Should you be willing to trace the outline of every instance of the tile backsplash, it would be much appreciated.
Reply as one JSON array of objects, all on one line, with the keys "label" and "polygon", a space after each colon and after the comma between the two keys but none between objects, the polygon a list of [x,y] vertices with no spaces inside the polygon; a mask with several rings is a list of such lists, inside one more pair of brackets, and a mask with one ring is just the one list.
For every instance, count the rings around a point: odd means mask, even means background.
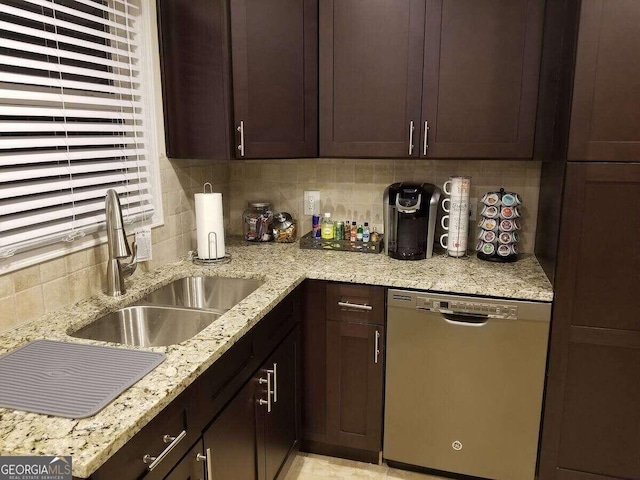
[{"label": "tile backsplash", "polygon": [[[170,160],[162,158],[161,166],[164,225],[152,230],[153,260],[142,264],[138,269],[145,271],[176,260],[195,247],[194,193],[201,191],[205,182],[212,183],[214,191],[223,193],[226,234],[237,235],[242,233],[242,213],[248,201],[268,200],[276,211],[289,211],[299,222],[299,232],[306,233],[311,229],[311,217],[303,215],[303,191],[320,190],[321,212],[327,211],[340,220],[368,221],[382,231],[383,223],[382,198],[385,187],[397,181],[420,181],[441,185],[451,175],[471,175],[471,197],[480,198],[485,192],[502,187],[520,193],[523,199],[522,237],[520,247],[522,252],[533,253],[535,236],[541,164],[533,161],[365,159],[300,159],[216,161]],[[0,276],[0,332],[98,293],[105,288],[106,244],[70,254],[50,261]],[[470,227],[470,248],[475,247],[477,232],[476,221]]]},{"label": "tile backsplash", "polygon": [[[273,210],[289,212],[299,221],[299,235],[311,231],[311,216],[303,215],[303,192],[307,190],[320,190],[320,213],[331,212],[333,219],[366,222],[383,232],[383,210],[382,199],[385,188],[392,183],[402,181],[417,181],[437,184],[439,188],[452,175],[471,175],[471,198],[481,198],[485,192],[502,188],[520,193],[523,199],[521,208],[523,228],[520,243],[520,252],[532,253],[534,248],[541,163],[532,161],[472,160],[341,159],[290,159],[274,161],[260,160],[235,160],[230,163],[230,217],[228,221],[230,234],[242,234],[242,213],[249,201],[265,200],[271,202]],[[475,248],[478,230],[476,221],[470,225],[469,248]]]}]

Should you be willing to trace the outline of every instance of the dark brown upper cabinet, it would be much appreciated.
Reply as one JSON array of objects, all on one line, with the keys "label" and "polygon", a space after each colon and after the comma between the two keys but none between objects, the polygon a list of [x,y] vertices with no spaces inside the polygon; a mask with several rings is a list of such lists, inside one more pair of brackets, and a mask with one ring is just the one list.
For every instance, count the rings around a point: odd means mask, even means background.
[{"label": "dark brown upper cabinet", "polygon": [[230,70],[228,50],[228,14],[224,0],[157,0],[164,112],[167,157],[187,159],[229,159],[232,143],[229,92],[230,84]]},{"label": "dark brown upper cabinet", "polygon": [[640,48],[640,11],[637,0],[583,0],[580,19],[568,155],[568,160],[638,161],[640,157],[640,116],[637,111],[640,100],[640,61],[638,54]]},{"label": "dark brown upper cabinet", "polygon": [[317,83],[317,55],[318,5],[317,0],[230,0],[233,85],[234,124],[236,142],[235,157],[240,158],[317,157]]},{"label": "dark brown upper cabinet", "polygon": [[421,0],[404,0],[395,2],[350,0],[329,0],[320,2],[320,156],[471,158],[528,158],[532,157],[544,5],[544,0]]}]

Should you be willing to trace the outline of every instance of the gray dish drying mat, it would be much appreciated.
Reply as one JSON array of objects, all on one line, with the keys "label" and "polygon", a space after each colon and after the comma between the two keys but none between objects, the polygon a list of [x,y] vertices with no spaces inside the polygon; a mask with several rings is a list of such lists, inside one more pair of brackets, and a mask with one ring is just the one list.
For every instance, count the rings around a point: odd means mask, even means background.
[{"label": "gray dish drying mat", "polygon": [[96,414],[119,395],[159,365],[167,357],[163,353],[45,340],[36,340],[8,353],[0,358],[0,407],[70,418],[85,418]]}]

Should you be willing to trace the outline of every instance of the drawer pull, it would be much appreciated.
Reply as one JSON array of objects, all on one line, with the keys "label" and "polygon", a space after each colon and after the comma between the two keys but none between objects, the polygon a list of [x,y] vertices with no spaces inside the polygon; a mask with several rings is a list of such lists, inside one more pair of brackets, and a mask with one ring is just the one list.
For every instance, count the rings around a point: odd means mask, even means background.
[{"label": "drawer pull", "polygon": [[152,456],[148,454],[144,455],[142,460],[145,464],[149,464],[147,469],[150,471],[154,470],[160,462],[162,462],[167,455],[185,438],[187,434],[186,430],[183,430],[177,437],[166,435],[163,436],[163,441],[170,444],[156,457]]},{"label": "drawer pull", "polygon": [[278,388],[277,377],[277,363],[274,362],[273,365],[273,402],[277,404],[277,392]]},{"label": "drawer pull", "polygon": [[375,332],[374,353],[374,363],[377,364],[378,362],[380,351],[379,347],[380,333],[377,329]]},{"label": "drawer pull", "polygon": [[340,301],[336,303],[341,307],[362,310],[370,311],[374,308],[372,306],[363,304],[356,304],[348,302],[342,302]]},{"label": "drawer pull", "polygon": [[206,454],[207,475],[207,480],[214,480],[213,473],[213,469],[211,449],[207,447]]}]

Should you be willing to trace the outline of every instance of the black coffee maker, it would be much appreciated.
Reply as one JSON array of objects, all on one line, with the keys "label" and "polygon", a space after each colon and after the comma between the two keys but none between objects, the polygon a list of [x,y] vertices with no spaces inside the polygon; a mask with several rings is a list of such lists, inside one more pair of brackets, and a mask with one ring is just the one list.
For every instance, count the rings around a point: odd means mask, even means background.
[{"label": "black coffee maker", "polygon": [[427,183],[402,182],[389,185],[384,191],[384,243],[385,253],[393,258],[405,260],[418,260],[432,257],[435,234],[435,228],[437,213],[441,192],[437,186]]}]

